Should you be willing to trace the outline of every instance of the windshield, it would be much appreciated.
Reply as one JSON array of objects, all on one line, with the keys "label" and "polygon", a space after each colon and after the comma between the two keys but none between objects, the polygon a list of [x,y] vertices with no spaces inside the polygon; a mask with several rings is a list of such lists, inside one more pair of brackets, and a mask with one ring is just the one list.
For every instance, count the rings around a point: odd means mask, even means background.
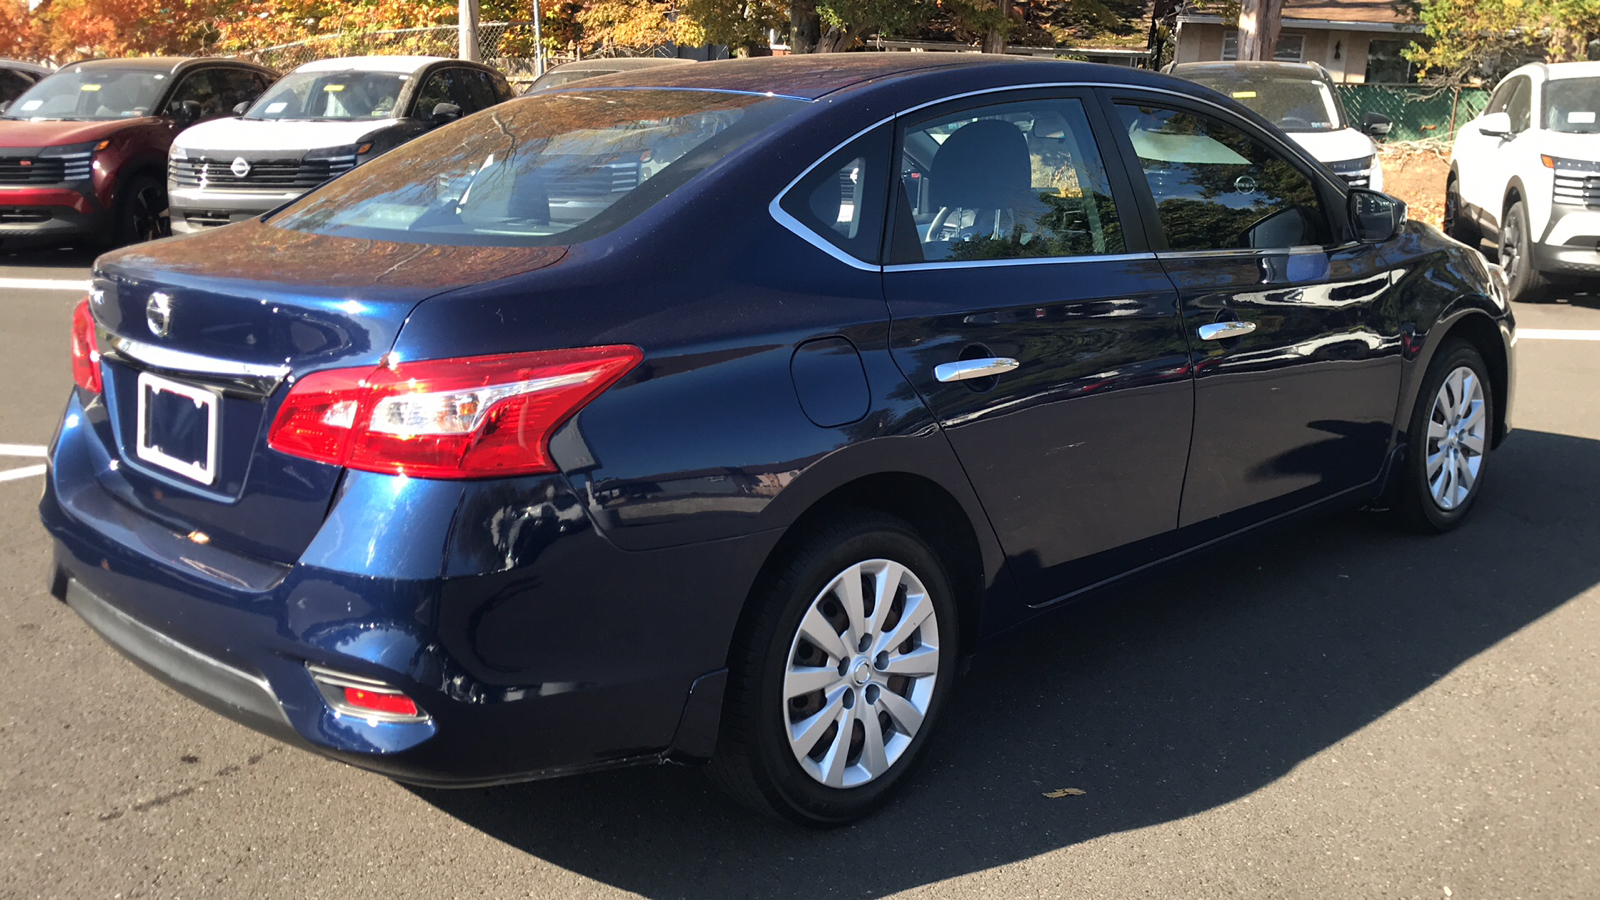
[{"label": "windshield", "polygon": [[1344,127],[1339,107],[1329,86],[1321,80],[1299,76],[1273,75],[1265,72],[1243,70],[1179,73],[1180,75],[1229,96],[1259,114],[1284,131],[1317,131],[1336,130]]},{"label": "windshield", "polygon": [[245,114],[246,119],[275,119],[351,120],[396,117],[398,100],[409,74],[343,71],[291,73],[274,84]]},{"label": "windshield", "polygon": [[32,119],[109,120],[153,115],[169,76],[159,71],[73,66],[47,77],[17,98],[5,116],[14,119]]},{"label": "windshield", "polygon": [[304,197],[273,220],[277,227],[320,234],[433,244],[528,246],[566,244],[602,234],[638,215],[696,174],[776,122],[804,107],[804,101],[708,91],[596,90],[535,95],[495,107],[427,135],[382,156]]},{"label": "windshield", "polygon": [[1574,78],[1549,81],[1544,87],[1544,112],[1543,119],[1547,130],[1566,133],[1589,134],[1600,133],[1600,124],[1597,120],[1597,115],[1600,111],[1600,78]]}]

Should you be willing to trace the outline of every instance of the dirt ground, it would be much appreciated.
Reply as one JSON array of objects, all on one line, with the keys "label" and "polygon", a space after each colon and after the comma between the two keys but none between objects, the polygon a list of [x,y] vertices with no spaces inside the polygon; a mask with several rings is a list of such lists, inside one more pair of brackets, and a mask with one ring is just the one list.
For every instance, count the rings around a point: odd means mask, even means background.
[{"label": "dirt ground", "polygon": [[1383,148],[1384,192],[1407,202],[1411,218],[1427,222],[1437,227],[1441,225],[1444,206],[1444,188],[1450,165],[1448,151],[1404,146],[1391,146]]}]

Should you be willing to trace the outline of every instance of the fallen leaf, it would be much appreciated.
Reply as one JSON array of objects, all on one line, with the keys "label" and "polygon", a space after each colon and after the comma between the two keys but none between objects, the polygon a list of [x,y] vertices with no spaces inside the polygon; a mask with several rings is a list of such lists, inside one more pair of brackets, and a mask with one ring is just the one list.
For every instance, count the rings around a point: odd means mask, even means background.
[{"label": "fallen leaf", "polygon": [[1070,796],[1081,796],[1085,794],[1085,791],[1077,788],[1062,788],[1042,793],[1044,797],[1052,799],[1058,799]]}]

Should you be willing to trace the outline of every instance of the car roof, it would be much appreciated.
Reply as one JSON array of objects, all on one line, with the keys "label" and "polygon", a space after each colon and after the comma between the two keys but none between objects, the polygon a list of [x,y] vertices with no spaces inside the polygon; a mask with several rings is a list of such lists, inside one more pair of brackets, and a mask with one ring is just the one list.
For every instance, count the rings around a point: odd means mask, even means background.
[{"label": "car roof", "polygon": [[46,66],[24,61],[0,58],[0,68],[24,71],[36,74],[51,74],[54,70]]},{"label": "car roof", "polygon": [[576,72],[596,70],[621,72],[653,67],[692,63],[697,60],[670,57],[616,57],[579,60],[554,67],[548,71]]},{"label": "car roof", "polygon": [[1577,61],[1560,63],[1542,63],[1538,65],[1544,68],[1547,79],[1552,80],[1575,78],[1600,77],[1600,62],[1590,61]]},{"label": "car roof", "polygon": [[397,56],[367,55],[334,58],[318,60],[304,64],[296,68],[294,72],[357,71],[411,73],[432,64],[457,61],[441,57],[423,56]]},{"label": "car roof", "polygon": [[107,58],[86,60],[65,65],[55,71],[63,71],[80,68],[92,70],[97,69],[109,69],[143,71],[172,72],[197,64],[228,64],[245,66],[254,69],[264,69],[265,67],[235,59],[211,57],[132,57],[128,58]]},{"label": "car roof", "polygon": [[550,89],[554,91],[595,90],[618,87],[643,87],[746,92],[813,100],[856,85],[893,82],[935,72],[968,69],[1016,68],[1018,79],[1038,78],[1056,82],[1102,83],[1109,81],[1138,85],[1169,86],[1174,80],[1142,70],[1090,63],[975,53],[864,52],[843,54],[815,54],[712,61],[689,66],[662,66],[611,75]]}]

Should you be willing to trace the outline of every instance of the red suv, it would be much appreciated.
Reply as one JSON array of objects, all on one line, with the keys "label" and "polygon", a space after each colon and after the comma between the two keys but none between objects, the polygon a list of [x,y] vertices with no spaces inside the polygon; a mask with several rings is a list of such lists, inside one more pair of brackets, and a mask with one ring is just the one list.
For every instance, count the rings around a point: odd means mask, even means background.
[{"label": "red suv", "polygon": [[176,133],[195,123],[232,114],[234,107],[254,100],[277,76],[269,69],[234,60],[178,58],[100,59],[70,65],[47,77],[0,110],[0,247],[37,242],[90,242],[118,245],[157,237],[167,233],[165,171],[169,147]]}]

